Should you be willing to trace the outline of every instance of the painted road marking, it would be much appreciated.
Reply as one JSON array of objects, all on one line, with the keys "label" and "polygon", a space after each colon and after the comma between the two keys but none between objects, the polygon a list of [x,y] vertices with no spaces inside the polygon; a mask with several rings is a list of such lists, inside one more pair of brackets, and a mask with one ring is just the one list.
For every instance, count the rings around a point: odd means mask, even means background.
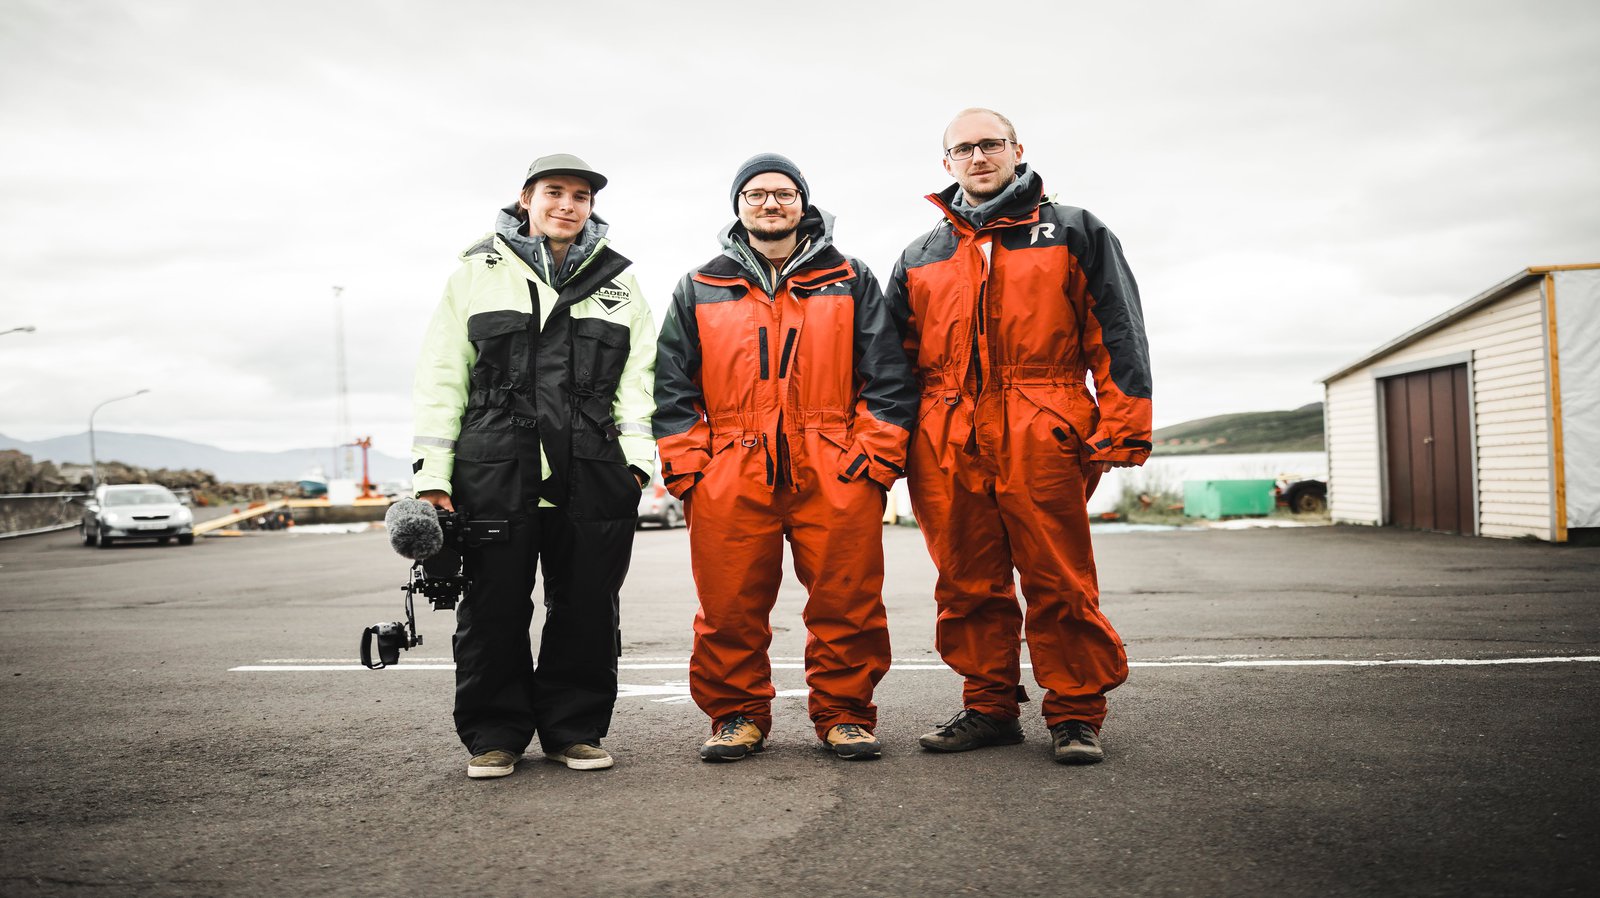
[{"label": "painted road marking", "polygon": [[[1301,667],[1486,666],[1600,662],[1600,656],[1545,656],[1506,658],[1483,658],[1303,659],[1268,657],[1244,658],[1230,656],[1210,659],[1192,656],[1180,656],[1172,659],[1135,660],[1128,662],[1132,668],[1194,667],[1235,668]],[[294,672],[367,670],[361,664],[342,659],[284,659],[279,661],[230,668],[228,672]],[[620,663],[619,670],[683,670],[687,668],[687,659]],[[428,658],[405,662],[388,668],[396,670],[454,670],[456,665],[445,659]],[[896,659],[890,671],[950,671],[943,663],[930,663],[925,659]],[[803,661],[773,661],[772,669],[804,669]],[[1031,669],[1032,665],[1024,662],[1022,668]]]}]

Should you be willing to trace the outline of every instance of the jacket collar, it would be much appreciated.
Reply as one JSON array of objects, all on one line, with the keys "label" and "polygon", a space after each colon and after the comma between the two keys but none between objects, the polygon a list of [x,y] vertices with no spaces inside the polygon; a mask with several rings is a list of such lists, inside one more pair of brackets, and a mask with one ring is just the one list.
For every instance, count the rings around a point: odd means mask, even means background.
[{"label": "jacket collar", "polygon": [[1043,198],[1043,186],[1041,177],[1024,163],[1018,165],[1016,177],[996,196],[975,207],[967,204],[958,182],[935,194],[926,197],[937,205],[954,226],[964,231],[977,231],[989,228],[1026,223],[1036,218],[1038,208]]},{"label": "jacket collar", "polygon": [[559,271],[553,271],[554,261],[549,252],[547,239],[543,235],[529,234],[525,222],[517,215],[518,207],[515,202],[499,210],[496,221],[495,233],[508,248],[531,269],[538,278],[553,288],[559,288],[569,281],[604,244],[604,238],[609,226],[605,220],[592,213],[581,233],[568,250]]},{"label": "jacket collar", "polygon": [[[834,216],[813,204],[804,215],[797,229],[797,246],[776,279],[780,282],[789,275],[821,266],[832,267],[844,259],[833,246]],[[743,277],[757,284],[770,295],[776,292],[777,284],[772,282],[769,268],[749,243],[748,230],[736,219],[719,231],[719,241],[723,248],[723,254],[701,269],[705,273],[720,277]]]}]

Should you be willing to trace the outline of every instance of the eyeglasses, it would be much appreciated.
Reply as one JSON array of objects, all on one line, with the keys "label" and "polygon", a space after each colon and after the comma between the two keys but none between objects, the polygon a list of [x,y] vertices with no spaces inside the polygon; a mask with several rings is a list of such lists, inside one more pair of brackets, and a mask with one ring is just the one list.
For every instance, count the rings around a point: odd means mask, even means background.
[{"label": "eyeglasses", "polygon": [[765,204],[769,195],[781,205],[792,205],[800,197],[800,192],[795,189],[779,189],[773,190],[757,189],[745,190],[740,194],[746,203],[752,206],[761,206]]},{"label": "eyeglasses", "polygon": [[985,155],[994,155],[1003,151],[1008,143],[1015,142],[1008,139],[986,139],[975,143],[963,143],[949,148],[945,151],[947,156],[954,160],[965,160],[972,157],[975,149],[979,150]]}]

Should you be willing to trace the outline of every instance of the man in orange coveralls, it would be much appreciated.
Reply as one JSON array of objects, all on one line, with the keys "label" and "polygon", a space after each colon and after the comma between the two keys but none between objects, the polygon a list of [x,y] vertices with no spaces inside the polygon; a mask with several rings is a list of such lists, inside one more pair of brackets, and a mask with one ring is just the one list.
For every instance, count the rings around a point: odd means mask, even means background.
[{"label": "man in orange coveralls", "polygon": [[876,279],[865,265],[832,246],[832,216],[811,204],[807,182],[793,162],[777,154],[761,154],[743,163],[734,180],[730,196],[737,219],[721,232],[722,253],[680,280],[659,338],[654,425],[666,487],[684,500],[698,600],[690,673],[690,694],[711,720],[712,736],[699,749],[703,761],[733,761],[763,750],[771,725],[770,616],[782,577],[782,541],[790,541],[796,573],[809,594],[802,616],[808,632],[805,651],[810,716],[823,746],[845,759],[879,757],[872,693],[891,662],[883,597],[882,517],[887,490],[901,474],[916,398],[908,362]]},{"label": "man in orange coveralls", "polygon": [[[1106,711],[1105,693],[1126,680],[1128,667],[1122,641],[1100,610],[1086,502],[1105,469],[1142,464],[1150,452],[1152,382],[1139,293],[1115,235],[1092,214],[1045,197],[1041,178],[1022,163],[1023,149],[1009,120],[990,109],[967,109],[944,131],[945,169],[958,183],[930,197],[946,219],[902,253],[886,292],[923,391],[907,466],[912,505],[938,570],[936,644],[945,662],[964,677],[963,710],[919,742],[927,750],[953,752],[1022,741],[1019,634],[1024,630],[1057,762],[1094,763],[1105,757],[1098,736]],[[1019,571],[1027,615],[1019,608],[1012,570]]]}]

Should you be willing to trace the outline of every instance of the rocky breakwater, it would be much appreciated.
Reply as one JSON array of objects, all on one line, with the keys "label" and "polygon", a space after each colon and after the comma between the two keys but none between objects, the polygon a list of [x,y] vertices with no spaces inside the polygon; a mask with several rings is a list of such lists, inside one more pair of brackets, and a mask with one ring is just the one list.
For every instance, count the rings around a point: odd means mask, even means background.
[{"label": "rocky breakwater", "polygon": [[[87,465],[34,461],[31,456],[16,450],[0,450],[0,496],[8,497],[0,500],[0,534],[30,531],[80,522],[83,512],[82,503],[93,488],[93,473]],[[112,460],[99,464],[101,483],[155,483],[170,488],[197,507],[218,506],[265,501],[276,498],[298,496],[300,487],[293,483],[221,483],[209,471],[186,469],[143,468]]]}]

